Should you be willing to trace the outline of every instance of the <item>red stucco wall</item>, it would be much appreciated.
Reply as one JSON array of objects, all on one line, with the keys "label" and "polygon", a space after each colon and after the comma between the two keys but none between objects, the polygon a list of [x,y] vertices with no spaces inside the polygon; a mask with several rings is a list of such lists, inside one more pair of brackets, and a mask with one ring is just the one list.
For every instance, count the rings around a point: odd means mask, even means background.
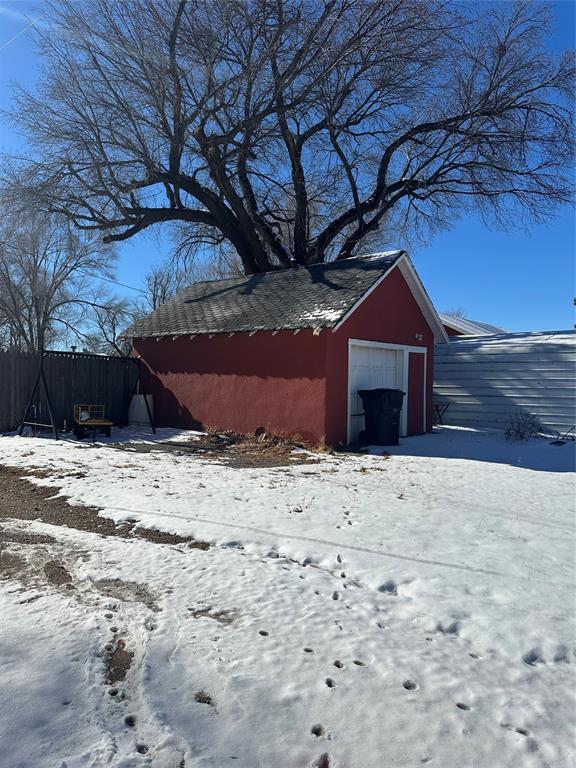
[{"label": "red stucco wall", "polygon": [[[260,426],[275,434],[298,435],[314,443],[324,439],[330,444],[345,443],[347,438],[348,339],[352,338],[427,347],[428,397],[427,412],[431,429],[432,374],[433,368],[433,335],[399,270],[395,268],[377,289],[370,294],[338,331],[325,330],[315,337],[311,330],[257,333],[207,336],[134,340],[134,352],[142,356],[144,386],[154,397],[155,421],[160,426],[176,426],[192,428],[215,427],[251,434]],[[419,416],[410,409],[421,410],[416,393],[411,391],[409,401],[409,425],[415,425]],[[416,339],[416,334],[422,334],[423,340]]]},{"label": "red stucco wall", "polygon": [[188,337],[134,340],[134,351],[143,358],[143,381],[145,389],[154,395],[155,420],[158,426],[178,426],[190,428],[219,427],[245,433],[252,433],[260,426],[274,434],[300,435],[307,440],[318,441],[323,438],[325,429],[325,333],[315,337],[310,330],[303,330],[295,335],[291,332],[244,334]]},{"label": "red stucco wall", "polygon": [[[428,392],[427,414],[431,414],[432,397],[434,340],[433,333],[398,268],[394,268],[388,276],[359,306],[337,332],[327,332],[327,384],[326,407],[327,414],[326,439],[330,444],[345,443],[347,436],[348,338],[417,346],[426,346],[428,351],[427,370]],[[417,334],[422,334],[422,340],[417,339]],[[409,425],[411,404],[409,399]],[[431,419],[427,427],[431,430]]]}]

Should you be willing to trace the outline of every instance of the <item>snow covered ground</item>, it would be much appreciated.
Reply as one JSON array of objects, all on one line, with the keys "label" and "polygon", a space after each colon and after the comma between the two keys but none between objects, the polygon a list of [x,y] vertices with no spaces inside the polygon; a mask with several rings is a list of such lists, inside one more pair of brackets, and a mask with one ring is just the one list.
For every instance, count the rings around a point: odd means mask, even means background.
[{"label": "snow covered ground", "polygon": [[[104,516],[211,542],[210,550],[109,537],[34,521],[0,519],[1,528],[54,537],[53,543],[3,545],[33,565],[56,559],[66,564],[74,587],[47,585],[36,577],[0,579],[0,764],[9,768],[137,768],[397,768],[424,764],[444,768],[568,768],[576,763],[574,732],[576,708],[574,443],[556,447],[541,439],[522,444],[505,442],[501,434],[444,428],[430,435],[404,440],[391,456],[325,455],[319,463],[270,468],[236,468],[193,454],[158,451],[132,453],[108,445],[121,435],[138,447],[151,436],[124,431],[99,444],[12,437],[0,437],[0,464],[44,470],[34,482],[59,489],[74,504],[98,506]],[[106,684],[105,658],[120,637],[134,657],[124,681]],[[190,434],[161,430],[155,440],[189,440]]]}]

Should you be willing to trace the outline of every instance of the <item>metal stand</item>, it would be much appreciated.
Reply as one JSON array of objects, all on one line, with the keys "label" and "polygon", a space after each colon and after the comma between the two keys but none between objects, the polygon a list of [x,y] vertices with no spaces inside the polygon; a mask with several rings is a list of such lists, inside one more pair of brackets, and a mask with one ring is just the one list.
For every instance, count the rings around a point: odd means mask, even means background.
[{"label": "metal stand", "polygon": [[[53,415],[49,391],[44,371],[44,358],[45,354],[42,350],[40,353],[40,364],[38,373],[30,396],[27,403],[19,430],[19,435],[22,435],[24,427],[27,426],[47,428],[51,428],[55,439],[58,440],[59,438],[58,432]],[[40,383],[42,383],[46,399],[48,412],[51,424],[47,424],[34,421],[28,421],[28,414],[33,402],[37,390]]]},{"label": "metal stand", "polygon": [[137,366],[138,374],[136,381],[129,398],[128,405],[129,407],[133,396],[139,391],[143,396],[149,423],[153,434],[156,434],[156,429],[153,422],[153,419],[148,402],[147,397],[143,390],[143,386],[141,376],[141,366],[140,359],[136,357],[135,361]]}]

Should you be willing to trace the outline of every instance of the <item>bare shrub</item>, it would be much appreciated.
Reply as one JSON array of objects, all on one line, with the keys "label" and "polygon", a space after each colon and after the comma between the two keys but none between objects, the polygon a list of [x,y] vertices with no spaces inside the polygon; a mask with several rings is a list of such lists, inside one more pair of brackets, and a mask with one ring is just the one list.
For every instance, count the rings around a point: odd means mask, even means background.
[{"label": "bare shrub", "polygon": [[537,417],[527,412],[518,411],[510,418],[505,431],[505,436],[507,440],[516,442],[528,440],[531,437],[536,437],[544,432],[543,426]]}]

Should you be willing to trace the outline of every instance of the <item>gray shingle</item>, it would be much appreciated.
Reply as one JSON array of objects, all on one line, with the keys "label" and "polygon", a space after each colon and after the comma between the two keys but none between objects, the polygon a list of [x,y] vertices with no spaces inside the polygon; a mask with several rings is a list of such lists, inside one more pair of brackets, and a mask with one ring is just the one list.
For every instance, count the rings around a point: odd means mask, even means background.
[{"label": "gray shingle", "polygon": [[370,287],[402,256],[403,251],[395,251],[302,268],[273,272],[225,280],[194,283],[150,314],[136,322],[124,335],[137,338],[148,337],[315,328],[333,328]]}]

